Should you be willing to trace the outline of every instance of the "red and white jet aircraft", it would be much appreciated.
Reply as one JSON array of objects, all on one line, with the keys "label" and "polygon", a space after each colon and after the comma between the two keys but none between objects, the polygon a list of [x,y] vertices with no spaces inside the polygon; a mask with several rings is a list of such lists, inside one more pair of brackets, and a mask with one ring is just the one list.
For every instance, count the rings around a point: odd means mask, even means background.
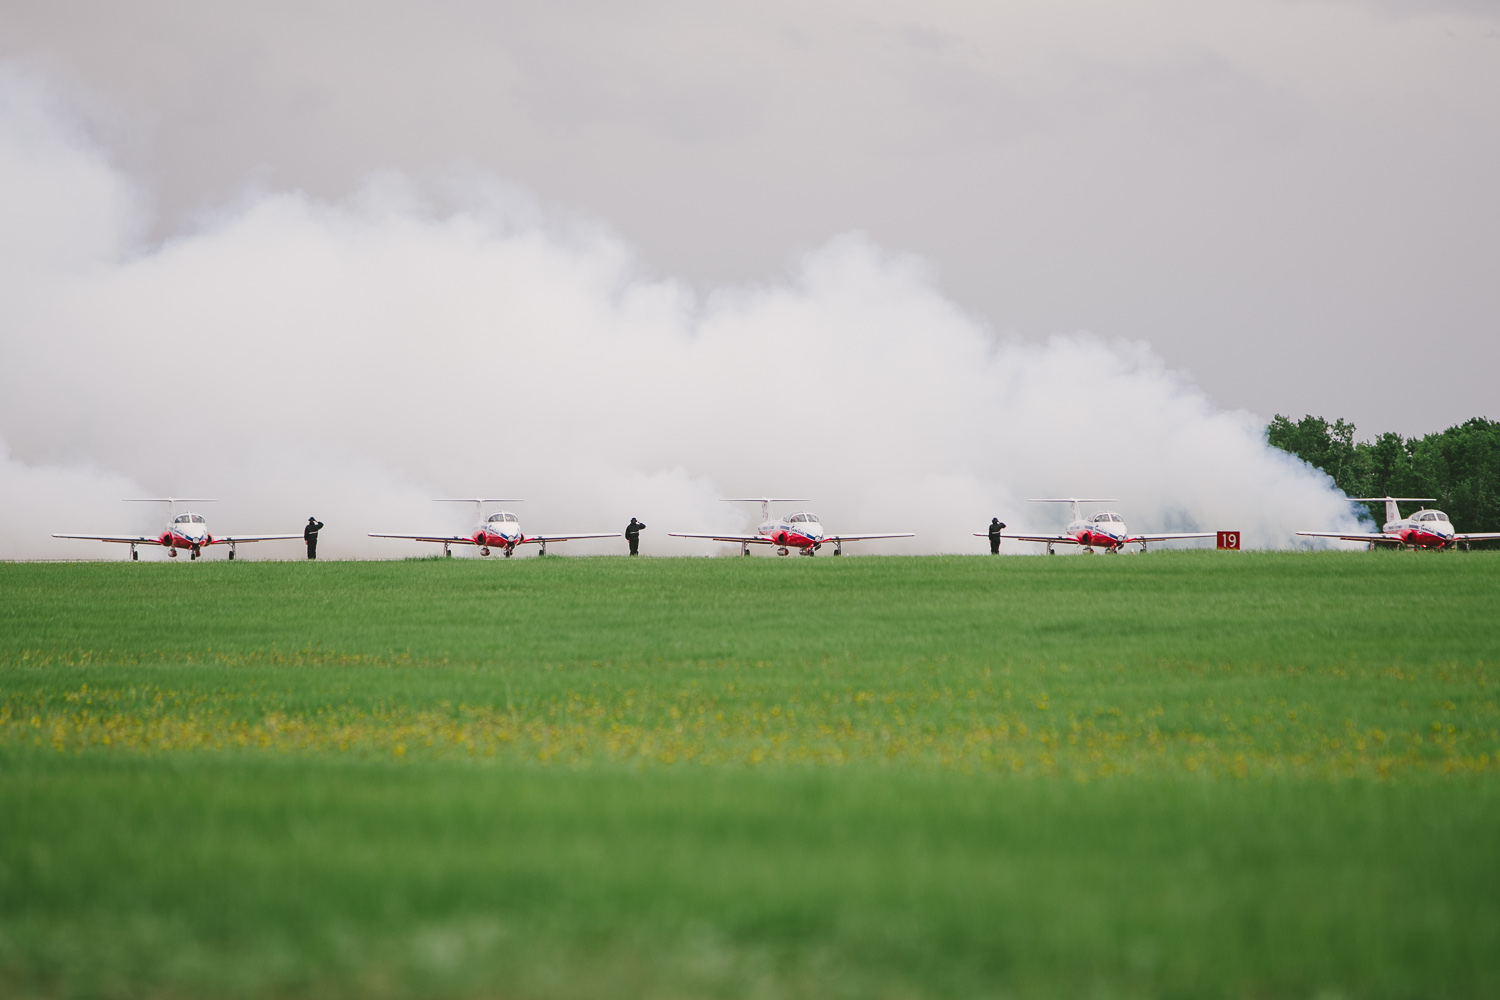
[{"label": "red and white jet aircraft", "polygon": [[[1051,503],[1067,503],[1071,505],[1071,519],[1063,534],[1001,534],[1001,538],[1045,543],[1047,554],[1054,554],[1054,545],[1069,544],[1081,546],[1083,551],[1092,553],[1096,547],[1116,555],[1126,544],[1140,544],[1142,553],[1146,551],[1148,544],[1176,540],[1216,537],[1214,532],[1162,533],[1130,533],[1120,515],[1112,511],[1104,511],[1082,518],[1079,505],[1085,503],[1112,503],[1118,501],[1111,499],[1069,498],[1028,499],[1028,502]],[[975,533],[977,537],[988,537],[987,533]]]},{"label": "red and white jet aircraft", "polygon": [[914,533],[843,534],[831,535],[826,533],[816,514],[808,511],[800,511],[783,518],[771,519],[769,504],[779,502],[808,502],[801,498],[763,498],[727,499],[721,502],[738,502],[761,503],[762,521],[754,535],[736,534],[701,534],[668,532],[673,537],[698,538],[740,544],[743,556],[748,556],[750,544],[776,545],[778,555],[787,556],[794,547],[804,556],[814,556],[824,543],[833,543],[835,556],[842,556],[842,544],[847,542],[880,539],[914,537]]},{"label": "red and white jet aircraft", "polygon": [[121,535],[53,534],[57,538],[92,540],[128,544],[132,561],[138,559],[137,547],[143,545],[159,545],[167,548],[169,557],[177,557],[179,548],[190,551],[190,558],[196,561],[204,547],[223,544],[229,547],[228,559],[234,560],[238,544],[274,540],[302,540],[302,534],[235,535],[215,535],[210,532],[203,516],[193,512],[176,513],[176,503],[218,502],[209,498],[125,498],[127,502],[169,503],[170,521],[158,536]]},{"label": "red and white jet aircraft", "polygon": [[535,544],[539,546],[538,555],[545,555],[547,543],[584,539],[620,537],[620,532],[528,535],[522,533],[517,516],[509,511],[498,511],[486,517],[483,511],[483,504],[524,502],[517,499],[485,498],[440,498],[433,502],[475,503],[477,522],[467,535],[369,533],[370,537],[403,539],[443,544],[444,556],[452,557],[451,545],[472,545],[478,547],[480,556],[489,556],[492,548],[501,548],[506,559],[511,557],[517,545]]},{"label": "red and white jet aircraft", "polygon": [[1396,498],[1387,496],[1370,498],[1348,498],[1353,502],[1386,502],[1386,522],[1379,533],[1331,533],[1299,531],[1298,536],[1333,538],[1351,541],[1365,541],[1372,550],[1377,545],[1405,548],[1439,549],[1452,548],[1461,544],[1467,549],[1470,542],[1500,540],[1500,532],[1457,533],[1446,514],[1437,510],[1421,509],[1410,517],[1401,518],[1398,506],[1399,502],[1426,502],[1435,498]]}]

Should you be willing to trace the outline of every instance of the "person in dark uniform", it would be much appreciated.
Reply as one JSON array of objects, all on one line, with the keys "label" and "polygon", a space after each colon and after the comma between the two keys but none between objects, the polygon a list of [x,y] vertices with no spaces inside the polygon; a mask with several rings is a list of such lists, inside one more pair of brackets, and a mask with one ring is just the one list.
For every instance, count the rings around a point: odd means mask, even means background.
[{"label": "person in dark uniform", "polygon": [[1001,531],[1006,527],[1006,523],[1000,522],[996,516],[991,522],[988,529],[988,534],[991,550],[991,554],[998,555],[1001,542]]},{"label": "person in dark uniform", "polygon": [[647,527],[632,516],[631,520],[624,533],[629,546],[629,556],[638,556],[639,535],[641,531]]},{"label": "person in dark uniform", "polygon": [[304,530],[304,537],[307,549],[307,558],[315,561],[318,539],[318,533],[325,525],[314,517],[309,517],[308,522]]}]

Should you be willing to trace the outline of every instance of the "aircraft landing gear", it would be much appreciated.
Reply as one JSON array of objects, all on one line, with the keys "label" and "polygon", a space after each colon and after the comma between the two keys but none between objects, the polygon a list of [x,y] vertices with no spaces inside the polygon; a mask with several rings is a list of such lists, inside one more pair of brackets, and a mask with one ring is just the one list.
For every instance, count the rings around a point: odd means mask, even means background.
[{"label": "aircraft landing gear", "polygon": [[1046,543],[1046,554],[1050,556],[1055,554],[1053,543]]},{"label": "aircraft landing gear", "polygon": [[546,544],[544,540],[539,542],[538,556],[546,556]]},{"label": "aircraft landing gear", "polygon": [[443,548],[444,556],[450,558],[452,557],[451,547],[450,543],[444,541]]},{"label": "aircraft landing gear", "polygon": [[747,557],[750,555],[749,544],[742,542],[742,556]]},{"label": "aircraft landing gear", "polygon": [[132,561],[138,560],[137,546],[133,542],[130,546],[130,557]]},{"label": "aircraft landing gear", "polygon": [[842,556],[842,546],[841,539],[835,541],[834,556]]},{"label": "aircraft landing gear", "polygon": [[801,548],[800,553],[801,555],[809,557],[815,556],[815,549],[811,546]]},{"label": "aircraft landing gear", "polygon": [[514,550],[514,545],[508,545],[505,550],[504,554],[505,558],[511,558],[513,554]]},{"label": "aircraft landing gear", "polygon": [[195,560],[199,558],[200,554],[199,546],[195,545],[191,547],[190,558],[191,560]]}]

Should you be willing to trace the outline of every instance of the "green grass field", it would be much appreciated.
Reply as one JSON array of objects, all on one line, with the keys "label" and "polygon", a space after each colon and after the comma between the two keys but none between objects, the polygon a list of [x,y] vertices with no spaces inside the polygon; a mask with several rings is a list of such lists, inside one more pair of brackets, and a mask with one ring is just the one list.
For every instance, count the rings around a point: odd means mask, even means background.
[{"label": "green grass field", "polygon": [[7,996],[748,997],[1472,997],[1500,995],[1500,554],[1163,552],[1125,558],[559,559],[316,563],[0,565],[0,993]]}]

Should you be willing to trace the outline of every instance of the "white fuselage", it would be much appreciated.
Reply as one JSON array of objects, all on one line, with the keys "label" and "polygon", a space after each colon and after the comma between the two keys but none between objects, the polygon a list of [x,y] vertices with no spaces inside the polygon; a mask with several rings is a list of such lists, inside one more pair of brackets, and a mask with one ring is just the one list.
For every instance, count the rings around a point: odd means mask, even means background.
[{"label": "white fuselage", "polygon": [[186,549],[193,550],[212,543],[212,536],[203,517],[194,513],[188,512],[174,516],[159,536],[160,543],[170,549]]},{"label": "white fuselage", "polygon": [[520,527],[518,519],[513,513],[501,511],[491,515],[474,526],[471,533],[476,545],[480,547],[482,553],[486,554],[489,547],[505,548],[508,552],[517,544],[524,540],[525,536]]},{"label": "white fuselage", "polygon": [[1410,517],[1386,522],[1382,528],[1382,532],[1403,544],[1423,548],[1444,548],[1453,542],[1456,531],[1445,513],[1434,510],[1421,510]]},{"label": "white fuselage", "polygon": [[798,512],[783,518],[768,519],[758,526],[757,534],[784,548],[819,548],[825,537],[825,531],[816,515],[809,512]]},{"label": "white fuselage", "polygon": [[1083,518],[1076,518],[1067,525],[1065,533],[1077,539],[1079,544],[1086,548],[1099,547],[1109,549],[1116,549],[1123,545],[1129,537],[1129,531],[1123,519],[1116,513],[1105,511]]}]

